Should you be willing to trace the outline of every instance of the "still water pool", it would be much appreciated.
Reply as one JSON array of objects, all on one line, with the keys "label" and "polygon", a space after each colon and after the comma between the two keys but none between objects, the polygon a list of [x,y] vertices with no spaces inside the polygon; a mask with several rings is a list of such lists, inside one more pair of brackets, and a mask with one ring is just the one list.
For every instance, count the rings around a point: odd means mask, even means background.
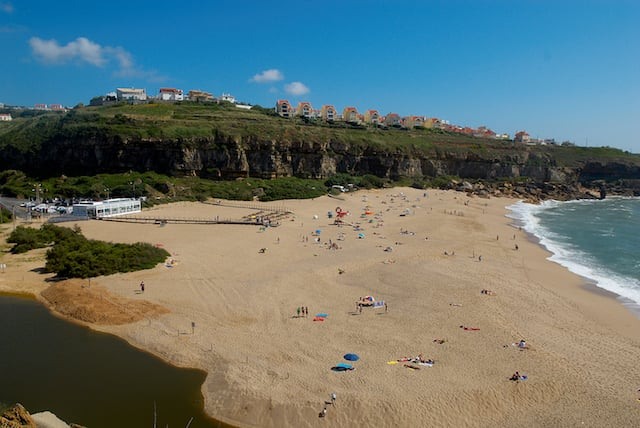
[{"label": "still water pool", "polygon": [[43,305],[32,299],[21,297],[0,295],[0,404],[22,403],[30,413],[49,410],[68,423],[72,422],[92,428],[135,427],[151,427],[155,426],[172,428],[229,427],[208,417],[203,411],[203,399],[200,389],[206,374],[198,370],[177,368],[131,346],[123,340],[114,336],[96,332],[53,316]]}]

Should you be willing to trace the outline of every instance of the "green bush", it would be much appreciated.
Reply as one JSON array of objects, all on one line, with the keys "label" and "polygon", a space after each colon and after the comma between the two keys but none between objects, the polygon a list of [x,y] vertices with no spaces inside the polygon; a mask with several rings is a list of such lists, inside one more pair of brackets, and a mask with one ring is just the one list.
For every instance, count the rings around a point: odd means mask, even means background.
[{"label": "green bush", "polygon": [[147,243],[123,244],[116,244],[94,240],[89,240],[84,237],[78,227],[71,229],[47,224],[38,229],[19,227],[9,236],[8,242],[16,244],[12,249],[13,253],[23,252],[36,248],[51,246],[46,253],[45,271],[56,273],[58,277],[78,278],[84,278],[152,268],[166,259],[169,255],[168,251],[153,246]]}]

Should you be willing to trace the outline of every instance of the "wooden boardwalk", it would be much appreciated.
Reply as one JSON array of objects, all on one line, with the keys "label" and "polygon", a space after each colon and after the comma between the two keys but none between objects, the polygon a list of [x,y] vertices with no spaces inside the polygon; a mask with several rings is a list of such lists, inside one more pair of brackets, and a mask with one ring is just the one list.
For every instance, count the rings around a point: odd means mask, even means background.
[{"label": "wooden boardwalk", "polygon": [[[102,221],[123,222],[129,223],[148,224],[210,224],[208,225],[223,224],[247,225],[256,226],[263,226],[263,224],[255,221],[243,220],[219,219],[193,218],[180,218],[158,217],[144,217],[122,216],[117,216],[113,217],[104,217],[97,219]],[[269,226],[277,226],[277,224],[272,224]]]}]

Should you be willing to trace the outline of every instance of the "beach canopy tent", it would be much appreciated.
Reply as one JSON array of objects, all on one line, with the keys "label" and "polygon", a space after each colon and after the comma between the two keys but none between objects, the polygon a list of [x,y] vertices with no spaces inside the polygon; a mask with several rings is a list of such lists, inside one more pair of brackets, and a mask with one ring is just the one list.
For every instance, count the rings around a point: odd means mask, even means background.
[{"label": "beach canopy tent", "polygon": [[326,313],[318,313],[314,316],[322,318],[325,318],[329,315]]},{"label": "beach canopy tent", "polygon": [[360,357],[356,354],[350,353],[348,353],[344,355],[344,359],[350,361],[356,361],[360,359]]}]

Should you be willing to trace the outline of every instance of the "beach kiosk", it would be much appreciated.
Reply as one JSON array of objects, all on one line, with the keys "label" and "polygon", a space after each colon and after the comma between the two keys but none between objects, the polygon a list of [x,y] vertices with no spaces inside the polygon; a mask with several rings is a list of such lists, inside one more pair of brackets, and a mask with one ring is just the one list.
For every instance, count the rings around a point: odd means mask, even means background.
[{"label": "beach kiosk", "polygon": [[75,204],[74,203],[72,212],[73,216],[92,219],[97,219],[106,217],[110,217],[141,212],[141,201],[137,199],[125,198],[116,198],[102,201],[86,201]]}]

